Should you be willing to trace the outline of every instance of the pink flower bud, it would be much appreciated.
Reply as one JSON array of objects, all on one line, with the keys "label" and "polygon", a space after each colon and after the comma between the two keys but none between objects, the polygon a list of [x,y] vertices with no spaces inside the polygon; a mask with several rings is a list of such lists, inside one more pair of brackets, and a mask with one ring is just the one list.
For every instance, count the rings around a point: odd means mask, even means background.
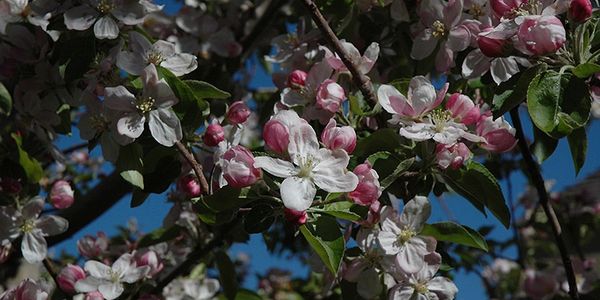
[{"label": "pink flower bud", "polygon": [[78,250],[81,254],[83,256],[87,258],[96,258],[100,256],[106,252],[108,248],[109,242],[108,238],[104,232],[98,232],[96,237],[88,235],[84,236],[82,239],[78,240],[77,245]]},{"label": "pink flower bud", "polygon": [[177,184],[177,189],[188,197],[191,198],[199,197],[202,192],[201,187],[195,175],[196,174],[187,174],[187,175],[179,177]]},{"label": "pink flower bud", "polygon": [[543,55],[553,53],[557,51],[562,46],[566,40],[566,33],[563,25],[559,19],[554,16],[529,16],[524,18],[523,22],[520,25],[517,35],[520,45],[519,49],[529,55]]},{"label": "pink flower bud", "polygon": [[590,0],[572,0],[569,7],[568,12],[568,18],[576,22],[584,22],[592,16],[592,5]]},{"label": "pink flower bud", "polygon": [[527,2],[527,0],[491,0],[490,2],[492,9],[496,15],[496,16],[501,17],[510,17],[522,4]]},{"label": "pink flower bud", "polygon": [[0,246],[0,264],[2,264],[8,260],[12,251],[12,244],[10,243],[7,244],[3,246]]},{"label": "pink flower bud", "polygon": [[285,124],[280,121],[276,119],[270,119],[265,125],[263,129],[263,138],[267,147],[272,151],[281,154],[286,153],[288,149],[289,139],[289,130]]},{"label": "pink flower bud", "polygon": [[465,162],[469,160],[472,154],[468,147],[463,143],[457,143],[452,145],[437,144],[436,149],[436,156],[438,164],[442,169],[446,169],[449,167],[456,170],[463,166]]},{"label": "pink flower bud", "polygon": [[382,193],[381,187],[378,179],[379,177],[377,173],[371,166],[368,162],[366,162],[355,167],[353,173],[357,175],[359,182],[355,190],[349,193],[348,194],[348,198],[355,203],[360,205],[367,206],[371,205],[378,200]]},{"label": "pink flower bud", "polygon": [[246,122],[251,113],[251,112],[247,105],[242,101],[236,101],[230,106],[228,111],[227,114],[227,118],[230,123],[235,124],[240,124]]},{"label": "pink flower bud", "polygon": [[214,123],[215,124],[211,124],[207,127],[203,137],[203,140],[206,145],[212,147],[216,146],[222,141],[225,139],[225,135],[223,127],[221,125]]},{"label": "pink flower bud", "polygon": [[305,224],[307,220],[307,215],[306,211],[298,211],[286,208],[284,210],[284,215],[287,221],[294,224],[299,225]]},{"label": "pink flower bud", "polygon": [[323,131],[321,136],[321,140],[326,148],[333,150],[338,149],[344,149],[348,154],[352,153],[355,148],[357,139],[355,131],[351,126],[336,127],[336,121],[331,118],[328,124]]},{"label": "pink flower bud", "polygon": [[162,270],[164,266],[161,260],[155,251],[150,250],[142,255],[136,258],[137,267],[149,266],[150,270],[147,277],[153,277],[157,274]]},{"label": "pink flower bud", "polygon": [[508,55],[512,48],[512,42],[508,39],[504,39],[500,38],[496,32],[491,29],[482,32],[477,35],[477,43],[479,48],[484,55],[488,57],[503,57]]},{"label": "pink flower bud", "polygon": [[321,109],[328,111],[332,113],[336,113],[339,109],[341,104],[345,99],[345,91],[341,86],[331,79],[327,79],[318,87],[316,97],[316,106]]},{"label": "pink flower bud", "polygon": [[230,186],[240,188],[252,185],[261,177],[262,173],[260,169],[254,167],[254,157],[250,151],[241,145],[236,145],[223,154],[224,163],[223,161],[223,176]]},{"label": "pink flower bud", "polygon": [[90,292],[86,293],[85,298],[85,300],[104,300],[104,298],[102,294],[98,291],[92,291],[94,292]]},{"label": "pink flower bud", "polygon": [[514,137],[516,130],[502,118],[494,120],[492,116],[485,115],[481,117],[477,124],[476,129],[477,134],[485,139],[487,141],[479,146],[482,148],[494,152],[503,152],[510,151],[517,143],[516,137]]},{"label": "pink flower bud", "polygon": [[76,292],[74,287],[76,282],[79,280],[86,278],[85,271],[78,265],[69,264],[61,270],[57,277],[57,281],[60,288],[65,292],[69,294],[75,294]]},{"label": "pink flower bud", "polygon": [[73,204],[74,200],[74,192],[71,186],[67,181],[63,180],[59,180],[54,183],[51,190],[49,195],[51,204],[58,209],[64,209],[69,207]]},{"label": "pink flower bud", "polygon": [[293,89],[299,89],[305,86],[307,77],[308,75],[307,73],[301,70],[295,70],[289,74],[287,81],[287,86]]},{"label": "pink flower bud", "polygon": [[480,108],[475,106],[473,102],[468,96],[458,93],[453,93],[449,98],[446,104],[446,108],[452,113],[452,117],[459,120],[461,122],[466,125],[470,125],[476,123],[480,116]]},{"label": "pink flower bud", "polygon": [[538,272],[529,268],[525,273],[524,290],[528,296],[534,299],[544,299],[549,296],[555,294],[559,286],[554,275],[544,272]]},{"label": "pink flower bud", "polygon": [[5,178],[0,178],[0,192],[3,192],[9,194],[19,194],[22,189],[22,184],[16,179],[8,177],[3,177]]}]

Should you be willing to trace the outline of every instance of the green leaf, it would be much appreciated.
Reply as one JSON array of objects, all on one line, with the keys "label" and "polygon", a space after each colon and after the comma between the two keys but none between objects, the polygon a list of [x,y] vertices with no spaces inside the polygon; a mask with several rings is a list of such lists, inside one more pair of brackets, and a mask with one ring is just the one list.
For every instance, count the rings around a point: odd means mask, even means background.
[{"label": "green leaf", "polygon": [[488,252],[488,246],[484,238],[476,231],[468,227],[452,222],[439,222],[441,223],[426,224],[421,233],[423,235],[434,237],[436,240],[450,242],[480,249]]},{"label": "green leaf", "polygon": [[11,137],[15,142],[17,147],[18,157],[19,163],[23,169],[28,179],[32,182],[37,182],[44,176],[44,171],[40,163],[34,158],[29,155],[22,147],[22,137],[12,132]]},{"label": "green leaf", "polygon": [[539,129],[533,125],[534,137],[534,142],[531,147],[533,153],[536,157],[539,163],[541,163],[551,156],[555,150],[558,144],[558,140],[551,137],[546,134]]},{"label": "green leaf", "polygon": [[133,208],[137,207],[143,204],[149,196],[151,194],[143,191],[137,188],[132,192],[132,199],[131,197],[130,207]]},{"label": "green leaf", "polygon": [[335,218],[324,215],[321,215],[314,221],[310,223],[302,225],[299,229],[309,244],[321,259],[332,274],[337,274],[345,251],[345,240],[337,222]]},{"label": "green leaf", "polygon": [[203,81],[193,80],[184,80],[183,82],[189,86],[197,99],[226,99],[232,96],[231,94],[216,87],[209,83]]},{"label": "green leaf", "polygon": [[582,127],[575,130],[567,137],[572,158],[575,169],[576,174],[578,174],[585,162],[587,150],[587,137],[585,127]]},{"label": "green leaf", "polygon": [[397,130],[398,129],[386,128],[377,131],[365,138],[358,140],[356,147],[353,153],[353,156],[363,161],[370,155],[377,152],[385,151],[394,152],[401,145],[399,133],[398,135]]},{"label": "green leaf", "polygon": [[179,153],[173,148],[166,147],[162,146],[156,146],[149,151],[143,158],[144,164],[143,172],[144,182],[144,192],[156,193],[159,194],[167,190],[173,181],[180,175],[181,169],[181,162],[179,158]]},{"label": "green leaf", "polygon": [[527,94],[527,103],[530,116],[536,127],[547,133],[551,132],[558,124],[558,117],[560,97],[562,93],[561,84],[561,75],[554,71],[547,71],[537,75],[530,83]]},{"label": "green leaf", "polygon": [[263,298],[261,296],[254,292],[246,289],[239,289],[235,297],[235,300],[262,300]]},{"label": "green leaf", "polygon": [[143,190],[144,188],[144,179],[142,174],[143,170],[143,163],[142,159],[143,153],[142,147],[137,143],[131,143],[131,144],[121,147],[119,152],[119,156],[117,160],[117,169],[119,170],[121,177],[133,185]]},{"label": "green leaf", "polygon": [[223,288],[225,294],[227,298],[232,300],[236,298],[236,295],[238,291],[238,284],[236,276],[235,267],[233,263],[225,252],[219,250],[215,255],[217,267],[219,271],[220,282]]},{"label": "green leaf", "polygon": [[6,87],[0,81],[0,114],[7,116],[10,115],[12,108],[12,97]]},{"label": "green leaf", "polygon": [[137,245],[138,248],[142,248],[154,245],[159,243],[164,242],[171,240],[175,238],[181,233],[182,227],[175,225],[168,228],[161,227],[143,236],[139,241]]},{"label": "green leaf", "polygon": [[398,164],[398,165],[392,174],[383,179],[380,183],[383,190],[387,188],[399,178],[403,172],[407,170],[412,166],[415,161],[414,157],[405,160]]},{"label": "green leaf", "polygon": [[596,73],[600,72],[600,65],[592,63],[585,63],[579,65],[572,70],[572,73],[576,76],[583,79],[586,79]]},{"label": "green leaf", "polygon": [[534,77],[546,70],[547,66],[545,63],[541,63],[527,69],[520,73],[519,78],[512,90],[508,90],[499,95],[495,95],[493,102],[494,106],[493,113],[495,119],[503,115],[521,103],[526,99],[528,87]]},{"label": "green leaf", "polygon": [[325,202],[329,202],[339,198],[345,194],[346,193],[338,192],[334,192],[332,193],[328,193],[328,194],[325,199]]},{"label": "green leaf", "polygon": [[81,79],[85,73],[89,71],[91,63],[92,63],[96,55],[96,41],[95,36],[91,34],[88,34],[84,36],[78,36],[67,41],[67,47],[72,47],[70,58],[65,70],[64,79],[67,83]]},{"label": "green leaf", "polygon": [[485,215],[484,207],[487,207],[498,220],[508,229],[510,225],[510,212],[506,204],[498,182],[494,175],[481,164],[471,160],[466,167],[458,170],[447,169],[442,175],[446,183],[455,191],[460,194],[468,200],[479,210]]},{"label": "green leaf", "polygon": [[369,156],[367,159],[371,166],[375,165],[376,161],[380,159],[384,159],[384,160],[390,157],[391,153],[387,151],[380,151],[370,155]]},{"label": "green leaf", "polygon": [[182,81],[167,69],[159,67],[157,69],[171,88],[179,101],[173,108],[176,113],[181,120],[182,126],[194,129],[198,128],[203,118],[207,116],[209,112],[209,104],[203,99],[197,97],[193,89],[187,84]]},{"label": "green leaf", "polygon": [[228,211],[226,210],[236,209],[248,203],[251,200],[248,198],[240,197],[241,190],[238,188],[234,188],[228,185],[214,192],[212,195],[206,196],[203,199],[204,202],[208,207],[217,212]]},{"label": "green leaf", "polygon": [[348,201],[341,202],[326,204],[321,208],[312,208],[308,211],[319,213],[323,213],[335,217],[351,221],[358,221],[364,219],[368,211],[368,207],[360,206]]}]

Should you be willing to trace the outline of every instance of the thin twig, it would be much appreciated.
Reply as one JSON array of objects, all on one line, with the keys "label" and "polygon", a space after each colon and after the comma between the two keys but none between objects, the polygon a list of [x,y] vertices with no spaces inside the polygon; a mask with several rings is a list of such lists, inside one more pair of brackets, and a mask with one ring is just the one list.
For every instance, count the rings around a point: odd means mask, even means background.
[{"label": "thin twig", "polygon": [[515,205],[513,195],[513,191],[512,182],[510,178],[511,172],[507,170],[506,175],[506,181],[508,192],[508,200],[512,218],[511,219],[511,224],[516,245],[518,255],[517,259],[517,263],[523,268],[525,267],[524,260],[525,256],[524,251],[524,246],[521,238],[519,232],[517,225],[517,221],[515,215]]},{"label": "thin twig", "polygon": [[186,160],[191,166],[199,180],[202,190],[204,194],[208,193],[209,189],[209,185],[203,173],[203,166],[198,163],[193,155],[180,141],[176,141],[175,144],[179,152],[183,155]]},{"label": "thin twig", "polygon": [[347,52],[344,48],[341,43],[316,5],[312,0],[303,0],[304,4],[311,13],[312,18],[320,30],[339,56],[346,67],[352,75],[354,81],[358,86],[364,97],[374,104],[377,104],[377,99],[369,78],[358,70],[357,64],[358,62],[352,60]]},{"label": "thin twig", "polygon": [[577,289],[577,284],[575,274],[563,236],[561,226],[555,213],[549,201],[549,197],[545,185],[544,180],[541,174],[539,166],[534,160],[531,152],[525,138],[517,106],[510,111],[511,118],[515,127],[518,140],[518,144],[530,176],[531,180],[537,191],[540,205],[543,209],[550,223],[553,235],[560,254],[565,271],[569,287],[569,294],[572,299],[576,300],[580,299]]}]

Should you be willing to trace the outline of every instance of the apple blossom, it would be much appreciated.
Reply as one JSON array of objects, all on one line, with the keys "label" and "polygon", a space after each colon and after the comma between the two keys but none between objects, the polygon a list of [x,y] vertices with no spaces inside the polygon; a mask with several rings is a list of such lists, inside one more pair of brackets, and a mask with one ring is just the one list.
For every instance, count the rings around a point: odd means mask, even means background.
[{"label": "apple blossom", "polygon": [[263,130],[263,138],[268,149],[279,154],[285,154],[288,150],[290,129],[302,123],[306,123],[306,121],[300,118],[294,111],[288,110],[281,110],[265,123]]},{"label": "apple blossom", "polygon": [[149,270],[147,274],[147,277],[151,278],[155,276],[163,270],[164,266],[162,260],[156,252],[157,251],[149,250],[144,253],[145,254],[140,255],[136,253],[135,259],[137,267],[141,267],[148,266]]},{"label": "apple blossom", "polygon": [[325,147],[331,150],[340,149],[344,150],[350,154],[354,151],[356,144],[356,135],[355,131],[353,127],[349,126],[336,127],[337,123],[335,119],[331,119],[323,131],[321,135],[321,140]]},{"label": "apple blossom", "polygon": [[307,215],[306,211],[297,211],[292,209],[286,208],[284,208],[284,216],[287,221],[294,224],[299,225],[305,224],[307,220]]},{"label": "apple blossom", "polygon": [[533,299],[538,300],[544,299],[553,295],[558,291],[559,285],[554,275],[546,272],[541,272],[531,269],[526,269],[525,272],[525,279],[523,285],[524,290],[527,295]]},{"label": "apple blossom", "polygon": [[568,14],[569,18],[576,22],[584,22],[592,16],[592,12],[593,8],[590,0],[572,0],[569,5]]},{"label": "apple blossom", "polygon": [[447,169],[449,167],[452,169],[458,169],[461,167],[471,158],[472,154],[468,147],[463,143],[460,142],[452,145],[438,144],[436,146],[436,157],[438,165],[443,169]]},{"label": "apple blossom", "polygon": [[477,37],[477,43],[478,47],[485,56],[490,57],[502,57],[506,56],[512,49],[512,41],[509,39],[511,34],[507,34],[507,36],[498,36],[495,30],[491,29],[480,32]]},{"label": "apple blossom", "polygon": [[348,281],[357,283],[357,293],[366,299],[372,299],[381,293],[383,288],[378,271],[382,270],[381,265],[386,258],[383,250],[377,245],[377,236],[375,232],[368,230],[361,230],[357,235],[356,241],[358,246],[362,252],[362,255],[352,261],[348,264],[343,272],[343,277]]},{"label": "apple blossom", "polygon": [[294,70],[288,75],[287,82],[287,86],[293,89],[300,89],[306,85],[306,82],[308,74],[305,72],[301,70]]},{"label": "apple blossom", "polygon": [[27,278],[19,283],[17,286],[0,294],[0,300],[45,300],[49,299],[48,293],[38,284],[34,280]]},{"label": "apple blossom", "polygon": [[77,249],[81,255],[87,258],[98,258],[102,256],[107,252],[109,244],[109,240],[104,232],[98,232],[96,237],[89,235],[84,236],[84,237],[77,241]]},{"label": "apple blossom", "polygon": [[222,157],[222,168],[223,176],[229,185],[236,188],[240,188],[252,185],[262,176],[262,171],[254,166],[255,162],[254,156],[252,154],[248,149],[240,145],[236,145],[225,152]]},{"label": "apple blossom", "polygon": [[124,291],[123,283],[133,283],[143,278],[150,270],[150,266],[137,267],[137,266],[132,254],[128,253],[121,255],[110,267],[100,262],[92,260],[86,262],[84,268],[90,276],[76,282],[75,287],[76,291],[85,293],[99,291],[105,299],[110,300],[118,298]]},{"label": "apple blossom", "polygon": [[492,116],[485,115],[480,118],[477,124],[476,130],[478,135],[485,139],[484,143],[480,144],[480,147],[487,150],[495,152],[503,152],[510,151],[518,143],[514,136],[515,136],[516,130],[507,122],[501,117],[494,120]]},{"label": "apple blossom", "polygon": [[422,76],[416,76],[411,79],[409,84],[407,96],[406,97],[402,94],[394,87],[390,85],[381,85],[377,92],[378,100],[382,107],[394,117],[393,121],[397,122],[402,119],[419,119],[437,107],[443,101],[449,85],[446,83],[442,89],[436,93],[435,89],[428,79]]},{"label": "apple blossom", "polygon": [[365,163],[358,165],[354,168],[353,173],[356,174],[359,180],[358,184],[355,190],[349,193],[348,194],[348,198],[355,203],[361,205],[365,206],[369,206],[378,201],[378,200],[382,193],[382,189],[379,182],[379,177],[377,173],[371,166],[367,161]]},{"label": "apple blossom", "polygon": [[85,294],[85,300],[105,300],[105,299],[102,294],[98,291],[93,291]]},{"label": "apple blossom", "polygon": [[504,17],[511,18],[517,12],[520,7],[528,2],[527,0],[489,0],[494,13],[500,18]]},{"label": "apple blossom", "polygon": [[519,42],[517,45],[519,50],[529,55],[542,55],[554,53],[566,42],[566,33],[562,23],[556,16],[525,16],[520,25],[517,34]]},{"label": "apple blossom", "polygon": [[462,123],[466,125],[470,125],[476,123],[480,116],[480,108],[476,106],[473,102],[468,96],[458,93],[453,93],[448,99],[446,103],[446,109],[452,113],[452,117]]},{"label": "apple blossom", "polygon": [[[379,44],[374,42],[369,45],[361,57],[360,53],[353,44],[346,41],[342,39],[341,44],[346,51],[348,55],[351,60],[357,62],[358,71],[363,74],[367,74],[373,67],[379,55],[380,49]],[[328,64],[337,72],[349,72],[345,65],[341,59],[337,54],[333,54],[329,49],[322,47],[325,52],[325,58]]]},{"label": "apple blossom", "polygon": [[23,257],[27,262],[34,263],[41,262],[47,255],[47,244],[45,237],[59,234],[65,232],[68,227],[68,221],[61,217],[53,215],[46,215],[40,216],[44,205],[44,201],[41,197],[37,196],[28,201],[22,208],[16,209],[11,206],[0,206],[0,245],[4,245],[22,237],[21,246],[21,250]]},{"label": "apple blossom", "polygon": [[202,280],[192,279],[177,279],[171,282],[168,286],[164,288],[163,293],[165,300],[189,300],[193,299],[198,300],[208,300],[213,299],[214,295],[219,291],[220,285],[218,280],[210,278],[206,278]]},{"label": "apple blossom", "polygon": [[345,101],[346,97],[344,89],[338,84],[334,81],[330,79],[327,79],[318,87],[316,95],[316,106],[321,109],[328,111],[332,113],[336,113],[339,109],[343,101]]},{"label": "apple blossom", "polygon": [[264,156],[255,158],[254,166],[262,169],[275,176],[285,178],[280,187],[282,200],[285,207],[298,211],[303,211],[310,207],[316,194],[316,186],[328,192],[349,192],[355,189],[358,183],[358,178],[352,173],[346,170],[349,160],[348,154],[343,150],[320,149],[314,129],[306,123],[300,123],[290,129],[288,150],[290,161]]},{"label": "apple blossom", "polygon": [[201,187],[197,178],[195,174],[187,174],[178,178],[177,185],[177,189],[185,195],[190,198],[194,198],[200,196],[202,192]]},{"label": "apple blossom", "polygon": [[141,95],[136,96],[127,90],[124,86],[110,87],[105,88],[105,104],[108,108],[119,111],[123,113],[117,122],[117,129],[119,133],[134,139],[140,137],[144,130],[144,124],[148,121],[150,131],[155,140],[162,145],[169,147],[173,145],[182,138],[182,131],[179,119],[171,108],[174,105],[179,101],[175,96],[173,92],[164,79],[159,80],[156,68],[153,64],[149,64],[143,71],[141,75],[142,81],[144,86]]},{"label": "apple blossom", "polygon": [[174,44],[163,40],[159,40],[152,44],[141,34],[132,30],[129,34],[129,49],[132,51],[121,51],[117,56],[116,65],[120,68],[133,75],[141,75],[146,67],[150,64],[163,67],[169,70],[176,76],[181,76],[189,73],[193,71],[197,68],[197,63],[196,56],[185,53],[177,53]]},{"label": "apple blossom", "polygon": [[250,116],[251,112],[248,106],[242,101],[237,101],[230,105],[228,112],[227,113],[227,120],[232,124],[240,124],[245,123],[249,116]]},{"label": "apple blossom", "polygon": [[521,71],[519,66],[530,67],[531,63],[526,58],[514,56],[491,58],[483,54],[480,49],[475,49],[469,53],[463,62],[462,69],[462,75],[467,78],[474,78],[483,75],[489,71],[495,83],[498,84],[509,80],[514,75]]},{"label": "apple blossom", "polygon": [[424,256],[432,252],[435,248],[435,240],[423,237],[418,235],[421,231],[425,223],[431,214],[431,207],[427,198],[422,196],[416,196],[405,205],[401,215],[399,215],[394,212],[386,212],[382,218],[381,224],[381,230],[377,235],[377,240],[382,250],[388,255],[394,255],[398,266],[402,271],[411,274],[415,273],[422,269],[425,263]]},{"label": "apple blossom", "polygon": [[206,145],[212,147],[216,146],[221,142],[225,140],[225,133],[223,128],[220,124],[216,123],[214,123],[207,126],[205,131],[203,135],[203,140]]},{"label": "apple blossom", "polygon": [[63,180],[59,180],[54,183],[49,194],[50,201],[53,206],[58,209],[64,209],[69,207],[73,204],[74,200],[74,192],[69,182]]},{"label": "apple blossom", "polygon": [[74,294],[75,290],[74,286],[77,281],[86,278],[85,271],[78,265],[69,264],[61,270],[56,279],[61,290],[69,294]]}]

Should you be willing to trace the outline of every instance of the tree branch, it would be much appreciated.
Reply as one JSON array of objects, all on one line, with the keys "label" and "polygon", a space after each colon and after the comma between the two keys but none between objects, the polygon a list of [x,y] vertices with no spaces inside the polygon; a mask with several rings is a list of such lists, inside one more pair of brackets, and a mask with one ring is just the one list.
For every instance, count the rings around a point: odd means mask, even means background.
[{"label": "tree branch", "polygon": [[374,104],[377,104],[377,99],[369,78],[358,70],[357,62],[352,60],[347,52],[343,47],[341,43],[316,5],[312,0],[303,0],[304,4],[310,12],[313,20],[317,25],[320,30],[325,36],[326,40],[330,43],[346,67],[352,75],[354,81],[358,86],[364,97]]},{"label": "tree branch", "polygon": [[531,152],[525,138],[517,106],[510,111],[511,118],[516,131],[519,147],[524,160],[532,182],[536,189],[539,197],[539,202],[543,209],[550,223],[553,235],[560,254],[565,271],[569,287],[569,294],[572,299],[576,300],[580,299],[577,288],[576,278],[562,232],[561,226],[552,207],[549,202],[549,198],[539,166],[534,160]]},{"label": "tree branch", "polygon": [[192,153],[178,140],[175,144],[179,152],[183,155],[186,160],[191,166],[199,180],[200,184],[202,188],[202,193],[204,194],[208,193],[209,189],[209,185],[203,173],[203,167],[196,160]]},{"label": "tree branch", "polygon": [[55,245],[69,238],[88,224],[93,221],[109,209],[119,200],[131,191],[131,185],[121,178],[119,173],[115,171],[99,183],[85,195],[78,197],[72,206],[66,209],[60,211],[59,216],[66,218],[69,222],[69,227],[66,232],[59,235],[48,237],[47,240],[49,246]]}]

